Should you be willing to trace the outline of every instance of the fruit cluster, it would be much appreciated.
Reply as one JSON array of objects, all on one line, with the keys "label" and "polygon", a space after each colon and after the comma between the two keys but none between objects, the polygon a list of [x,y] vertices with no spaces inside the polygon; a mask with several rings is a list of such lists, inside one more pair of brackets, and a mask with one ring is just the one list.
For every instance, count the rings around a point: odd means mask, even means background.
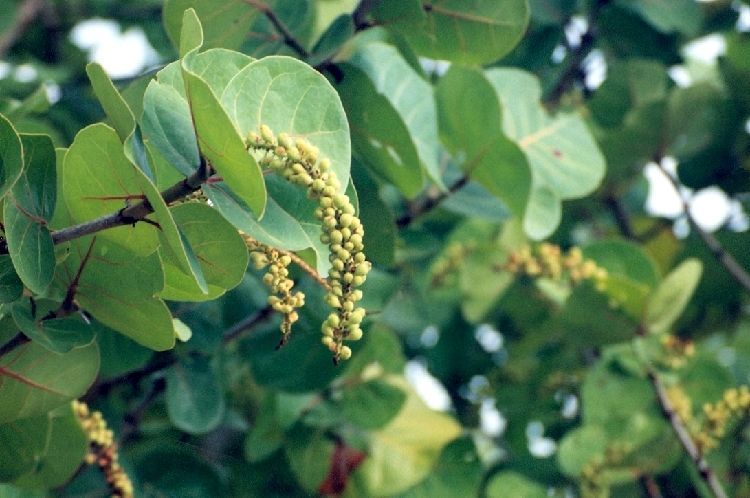
[{"label": "fruit cluster", "polygon": [[97,465],[102,471],[114,497],[130,498],[134,496],[133,486],[128,476],[120,465],[117,447],[112,430],[108,429],[100,411],[90,411],[86,403],[75,400],[72,403],[74,413],[78,419],[89,442],[90,450],[85,459],[86,463],[90,465]]},{"label": "fruit cluster", "polygon": [[476,243],[472,241],[465,243],[454,242],[449,245],[444,253],[437,260],[434,264],[431,270],[431,283],[433,287],[439,286],[443,284],[448,276],[459,269],[463,260],[476,250]]},{"label": "fruit cluster", "polygon": [[362,292],[358,288],[364,283],[371,266],[363,251],[364,229],[348,196],[342,192],[342,186],[331,166],[330,159],[320,157],[318,149],[303,138],[294,139],[283,133],[276,137],[268,126],[262,124],[259,135],[251,131],[248,137],[248,150],[255,155],[261,167],[270,169],[289,181],[307,189],[308,197],[317,201],[318,206],[315,210],[315,217],[321,222],[323,229],[321,241],[328,245],[331,268],[328,275],[329,286],[325,301],[335,309],[322,324],[323,337],[322,341],[334,355],[334,363],[351,357],[351,349],[342,343],[346,340],[359,340],[362,336],[361,324],[365,315],[365,309],[355,305],[362,297]]},{"label": "fruit cluster", "polygon": [[565,253],[561,251],[560,247],[549,243],[543,243],[534,248],[524,247],[511,253],[502,269],[515,274],[547,278],[554,280],[568,279],[574,285],[586,280],[593,281],[597,288],[602,289],[607,278],[607,271],[599,266],[592,260],[584,258],[580,248],[574,247]]},{"label": "fruit cluster", "polygon": [[305,295],[301,292],[292,292],[294,282],[288,278],[289,272],[288,267],[292,261],[291,256],[271,247],[262,244],[242,232],[241,234],[250,252],[251,261],[257,270],[268,268],[266,273],[263,277],[263,281],[270,291],[268,303],[274,310],[283,316],[281,327],[282,337],[278,347],[283,346],[287,341],[291,332],[292,325],[299,320],[299,316],[296,310],[304,305]]},{"label": "fruit cluster", "polygon": [[731,388],[725,391],[722,399],[715,403],[703,405],[703,410],[705,415],[705,419],[702,430],[695,437],[697,443],[700,448],[706,451],[716,448],[720,439],[725,435],[728,427],[732,420],[741,418],[750,414],[750,389],[746,386],[742,386],[738,388]]}]

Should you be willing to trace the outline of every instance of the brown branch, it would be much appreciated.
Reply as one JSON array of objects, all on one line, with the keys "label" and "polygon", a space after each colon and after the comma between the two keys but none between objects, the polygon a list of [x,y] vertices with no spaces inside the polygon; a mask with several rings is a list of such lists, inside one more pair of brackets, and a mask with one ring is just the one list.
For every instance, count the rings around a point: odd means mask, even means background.
[{"label": "brown branch", "polygon": [[[116,212],[76,225],[52,232],[53,243],[58,244],[72,240],[104,230],[126,225],[131,225],[146,219],[154,210],[148,200],[144,200],[138,203],[124,208]],[[161,193],[163,200],[168,204],[178,200],[198,190],[210,175],[211,167],[203,160],[197,171]],[[7,240],[0,240],[0,254],[8,254]]]},{"label": "brown branch", "polygon": [[26,343],[30,342],[30,339],[24,334],[19,332],[19,333],[7,342],[0,347],[0,358],[5,355]]},{"label": "brown branch", "polygon": [[697,223],[690,213],[690,204],[688,200],[680,191],[681,186],[677,179],[672,176],[663,166],[660,160],[656,161],[658,167],[671,183],[681,200],[685,215],[691,227],[699,236],[715,258],[740,285],[748,292],[750,292],[750,275],[722,245],[715,236],[703,230]]},{"label": "brown branch", "polygon": [[413,222],[417,218],[427,213],[438,206],[448,197],[464,187],[469,182],[469,177],[467,173],[457,180],[444,191],[437,191],[433,193],[429,193],[410,203],[407,210],[407,214],[397,219],[395,224],[400,228],[404,228]]},{"label": "brown branch", "polygon": [[305,272],[326,290],[330,290],[331,287],[328,281],[316,270],[295,253],[291,251],[279,250],[281,252],[289,256],[295,264],[299,267]]},{"label": "brown branch", "polygon": [[[89,402],[108,393],[113,389],[121,385],[136,385],[142,380],[175,364],[179,358],[172,351],[157,353],[149,364],[139,370],[135,370],[123,375],[97,383],[91,388],[85,398]],[[225,331],[222,340],[222,344],[226,345],[241,338],[246,332],[267,320],[271,316],[273,311],[271,307],[267,306],[236,323]]]},{"label": "brown branch", "polygon": [[352,20],[356,31],[361,31],[369,28],[373,25],[368,18],[369,12],[375,4],[377,0],[361,0],[355,9],[352,13]]},{"label": "brown branch", "polygon": [[311,55],[294,36],[288,28],[279,18],[270,6],[261,0],[244,0],[247,4],[255,8],[265,15],[282,38],[285,44],[295,51],[301,58],[307,58]]},{"label": "brown branch", "polygon": [[[16,17],[13,23],[0,37],[0,59],[4,58],[10,49],[32,24],[35,20],[42,12],[45,6],[45,0],[24,0],[16,9]],[[11,7],[6,5],[5,10]]]},{"label": "brown branch", "polygon": [[222,340],[222,344],[226,345],[235,341],[242,337],[246,332],[266,321],[273,315],[273,308],[269,305],[243,319],[225,331]]},{"label": "brown branch", "polygon": [[596,24],[601,8],[608,4],[610,0],[596,0],[593,4],[589,12],[587,19],[587,23],[588,27],[586,31],[581,37],[580,44],[569,52],[569,56],[567,59],[567,65],[558,78],[555,84],[546,96],[545,101],[549,107],[556,107],[562,97],[570,88],[583,74],[581,66],[585,59],[594,47],[596,39]]},{"label": "brown branch", "polygon": [[621,235],[628,239],[634,240],[636,237],[632,227],[630,216],[622,203],[612,192],[606,194],[603,200],[604,203],[609,209]]},{"label": "brown branch", "polygon": [[664,415],[670,423],[675,434],[705,483],[716,498],[728,498],[715,473],[698,448],[687,429],[674,408],[670,400],[666,389],[657,374],[653,369],[649,368],[648,373],[648,377],[656,393],[659,404]]}]

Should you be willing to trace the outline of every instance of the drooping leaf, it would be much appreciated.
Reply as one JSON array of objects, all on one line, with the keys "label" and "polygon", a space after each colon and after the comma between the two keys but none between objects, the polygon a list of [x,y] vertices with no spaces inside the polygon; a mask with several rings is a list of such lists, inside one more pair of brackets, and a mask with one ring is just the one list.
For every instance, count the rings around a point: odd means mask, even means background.
[{"label": "drooping leaf", "polygon": [[215,428],[222,420],[225,408],[223,391],[213,368],[207,358],[185,357],[168,370],[166,378],[167,382],[166,395],[167,412],[173,424],[180,429],[193,434],[200,434],[208,432]]},{"label": "drooping leaf", "polygon": [[15,269],[22,282],[35,293],[44,293],[52,280],[55,269],[54,247],[51,235],[44,221],[27,213],[20,208],[14,197],[9,196],[5,198],[4,209],[4,216],[5,234],[8,246],[8,250]]},{"label": "drooping leaf", "polygon": [[[142,173],[128,160],[123,151],[123,147],[113,129],[103,124],[95,124],[83,129],[78,133],[65,157],[63,184],[63,194],[69,212],[74,222],[83,222],[116,212],[130,203],[137,203],[145,198],[141,180]],[[155,227],[145,223],[136,223],[134,227],[127,225],[103,231],[98,236],[112,241],[130,249],[140,255],[150,254],[157,248],[159,241]]]},{"label": "drooping leaf", "polygon": [[4,197],[9,190],[11,189],[22,173],[24,163],[23,160],[23,151],[21,141],[14,127],[4,116],[0,115],[0,198]]},{"label": "drooping leaf", "polygon": [[135,127],[135,119],[132,112],[100,64],[94,62],[86,65],[86,72],[92,85],[95,95],[104,109],[119,137],[120,141],[124,143]]},{"label": "drooping leaf", "polygon": [[78,134],[65,158],[63,185],[65,198],[71,216],[79,222],[113,213],[128,203],[147,201],[155,213],[148,217],[156,226],[142,222],[103,231],[98,236],[124,246],[143,256],[150,254],[158,247],[160,240],[165,243],[179,268],[188,273],[195,282],[199,282],[203,276],[196,273],[199,269],[190,264],[187,252],[174,220],[161,195],[149,178],[126,157],[113,130],[105,125],[97,124],[86,128]]},{"label": "drooping leaf", "polygon": [[266,205],[267,195],[261,170],[251,155],[246,151],[243,140],[232,123],[208,84],[202,79],[191,71],[191,60],[196,52],[192,52],[183,61],[183,73],[189,98],[189,103],[201,153],[227,184],[252,210],[258,217],[262,216]]},{"label": "drooping leaf", "polygon": [[688,259],[682,263],[664,278],[651,297],[646,314],[646,323],[652,333],[665,333],[681,315],[693,294],[700,280],[702,273],[702,263],[695,259]]},{"label": "drooping leaf", "polygon": [[147,88],[144,97],[144,109],[142,125],[151,145],[159,151],[168,163],[184,175],[188,176],[196,170],[200,163],[200,156],[188,104],[180,94],[171,86],[152,81]]},{"label": "drooping leaf", "polygon": [[213,299],[239,284],[243,277],[248,263],[247,248],[238,233],[217,211],[204,204],[192,202],[178,205],[171,208],[171,212],[186,241],[186,246],[190,247],[196,261],[205,280],[207,292],[203,291],[190,276],[182,272],[168,261],[164,260],[165,288],[159,295],[164,299],[188,301]]},{"label": "drooping leaf", "polygon": [[45,135],[38,135],[20,134],[23,147],[25,167],[23,173],[12,189],[17,205],[26,213],[42,221],[47,222],[51,221],[55,209],[57,192],[56,161],[54,146],[50,138]]},{"label": "drooping leaf", "polygon": [[[396,111],[406,127],[418,153],[420,163],[425,172],[436,185],[442,186],[437,144],[438,140],[437,112],[434,99],[432,86],[423,79],[404,59],[395,47],[379,42],[371,42],[359,47],[348,61],[365,72],[374,85],[377,92],[386,98]],[[406,164],[407,168],[415,165]]]},{"label": "drooping leaf", "polygon": [[0,406],[0,423],[6,423],[22,418],[39,416],[83,394],[95,379],[99,366],[99,354],[96,342],[84,347],[73,349],[68,353],[62,354],[51,352],[35,342],[30,342],[20,346],[0,358],[0,396],[4,401]]},{"label": "drooping leaf", "polygon": [[415,197],[423,186],[423,172],[419,165],[419,158],[416,147],[403,121],[396,110],[384,95],[378,93],[372,81],[358,68],[347,64],[342,65],[343,79],[338,83],[337,87],[351,124],[353,152],[359,161],[368,167],[377,175],[393,184],[407,197]]},{"label": "drooping leaf", "polygon": [[469,3],[459,0],[387,0],[377,4],[373,10],[375,17],[382,23],[406,38],[410,45],[418,54],[435,59],[447,59],[457,63],[481,65],[498,60],[517,44],[526,30],[529,17],[528,3],[523,0],[480,0]]}]

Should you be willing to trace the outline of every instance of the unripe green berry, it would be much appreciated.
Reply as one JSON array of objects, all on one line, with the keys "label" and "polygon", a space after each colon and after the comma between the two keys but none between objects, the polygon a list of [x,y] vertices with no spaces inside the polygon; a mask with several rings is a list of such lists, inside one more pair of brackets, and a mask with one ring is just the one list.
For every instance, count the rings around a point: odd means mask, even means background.
[{"label": "unripe green berry", "polygon": [[359,276],[354,276],[351,282],[352,285],[356,287],[363,285],[365,281],[366,280],[364,276],[361,276],[357,275]]},{"label": "unripe green berry", "polygon": [[275,139],[275,137],[271,129],[267,125],[263,124],[262,124],[260,128],[261,136],[266,142],[270,142],[272,143]]},{"label": "unripe green berry", "polygon": [[336,295],[330,294],[326,297],[326,301],[328,305],[334,308],[339,308],[341,307],[341,303],[339,299]]},{"label": "unripe green berry", "polygon": [[354,257],[354,261],[357,263],[362,263],[366,261],[366,256],[361,252],[357,252]]},{"label": "unripe green berry", "polygon": [[330,233],[330,238],[332,243],[335,244],[341,244],[341,243],[345,237],[344,236],[343,231],[335,230]]},{"label": "unripe green berry", "polygon": [[349,340],[356,341],[361,339],[363,335],[362,329],[357,326],[358,327],[353,327],[349,329],[349,334],[345,337]]},{"label": "unripe green berry", "polygon": [[347,346],[342,346],[340,351],[339,354],[339,358],[342,360],[347,360],[351,357],[352,353],[351,349]]},{"label": "unripe green berry", "polygon": [[351,224],[353,217],[352,215],[347,213],[343,213],[339,218],[339,224],[341,227],[348,228]]}]

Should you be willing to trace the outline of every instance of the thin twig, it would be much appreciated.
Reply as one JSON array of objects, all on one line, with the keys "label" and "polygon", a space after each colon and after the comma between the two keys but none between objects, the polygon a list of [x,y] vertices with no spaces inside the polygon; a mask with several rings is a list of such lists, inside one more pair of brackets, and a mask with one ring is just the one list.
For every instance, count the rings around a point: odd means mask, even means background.
[{"label": "thin twig", "polygon": [[[32,24],[41,13],[45,6],[45,0],[24,0],[16,9],[16,17],[13,23],[0,37],[0,59],[4,58],[10,49]],[[10,5],[6,5],[6,9],[10,9]]]},{"label": "thin twig", "polygon": [[608,207],[622,236],[628,239],[634,240],[636,237],[633,230],[629,214],[623,205],[620,199],[616,197],[613,193],[608,193],[603,200],[604,204]]},{"label": "thin twig", "polygon": [[671,183],[681,200],[685,215],[691,227],[699,236],[711,252],[714,257],[727,271],[747,292],[750,292],[750,275],[722,245],[715,236],[705,231],[697,224],[690,211],[690,203],[680,190],[681,186],[676,178],[673,177],[664,167],[658,159],[656,163],[659,168]]},{"label": "thin twig", "polygon": [[145,414],[153,403],[157,400],[159,396],[166,388],[166,383],[165,379],[161,378],[155,381],[148,392],[140,402],[131,410],[126,413],[123,418],[123,423],[120,435],[119,434],[120,445],[126,443],[136,435],[139,426]]},{"label": "thin twig", "polygon": [[658,484],[652,475],[646,474],[641,476],[640,482],[644,490],[649,498],[664,498],[660,488]]},{"label": "thin twig", "polygon": [[279,18],[270,6],[261,0],[244,0],[247,4],[255,8],[264,14],[268,19],[282,38],[285,44],[295,51],[301,58],[308,58],[310,54],[294,36],[288,28]]},{"label": "thin twig", "polygon": [[279,250],[283,254],[289,255],[293,262],[305,272],[327,291],[331,289],[330,283],[322,276],[311,266],[295,253],[291,251]]},{"label": "thin twig", "polygon": [[688,430],[683,423],[673,406],[670,400],[666,389],[657,374],[653,369],[649,368],[648,373],[648,377],[656,393],[658,401],[663,413],[670,423],[678,439],[698,471],[701,477],[716,498],[728,498],[723,488],[711,466],[705,459],[693,440]]},{"label": "thin twig", "polygon": [[[146,219],[154,210],[148,200],[144,200],[133,205],[124,208],[116,212],[76,225],[52,232],[53,244],[59,244],[104,230],[125,225],[132,225]],[[211,168],[203,161],[201,166],[196,172],[180,181],[162,192],[162,197],[167,205],[194,192],[200,188],[203,182],[207,180],[207,173]],[[0,254],[8,254],[7,242],[3,239],[0,243]]]},{"label": "thin twig", "polygon": [[434,193],[430,193],[410,203],[407,214],[397,219],[396,224],[399,228],[404,228],[413,222],[417,218],[427,213],[442,203],[445,199],[465,186],[469,180],[468,174],[464,174],[444,191],[437,191]]}]

